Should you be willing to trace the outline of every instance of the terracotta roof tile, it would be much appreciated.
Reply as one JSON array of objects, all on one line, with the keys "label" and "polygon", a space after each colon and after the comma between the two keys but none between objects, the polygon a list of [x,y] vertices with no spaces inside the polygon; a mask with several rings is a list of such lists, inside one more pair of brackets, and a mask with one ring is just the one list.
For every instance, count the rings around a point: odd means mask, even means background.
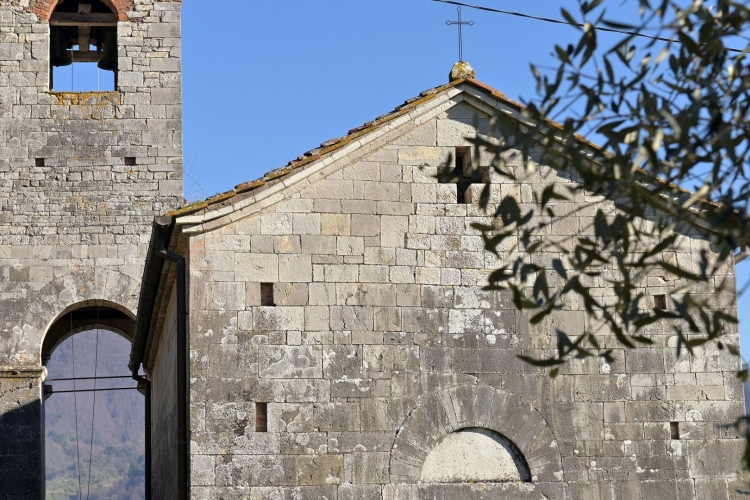
[{"label": "terracotta roof tile", "polygon": [[[329,153],[374,130],[385,123],[405,114],[421,104],[427,102],[443,91],[464,83],[468,83],[490,94],[505,104],[518,110],[524,109],[523,105],[510,99],[500,92],[474,79],[469,78],[456,80],[450,83],[421,92],[419,96],[408,99],[402,104],[389,113],[384,114],[372,121],[368,121],[364,125],[351,129],[346,136],[333,139],[321,143],[320,147],[311,150],[291,161],[285,166],[268,172],[261,178],[253,181],[240,184],[233,190],[211,197],[204,201],[193,202],[166,214],[168,216],[181,216],[196,213],[218,204],[226,204],[234,202],[234,198],[240,195],[244,198],[248,192],[278,183],[280,179],[296,170],[312,163]],[[594,144],[584,141],[588,144]]]},{"label": "terracotta roof tile", "polygon": [[[389,113],[384,114],[372,121],[368,121],[364,125],[351,129],[346,136],[323,142],[319,147],[306,152],[290,162],[285,166],[266,173],[262,178],[240,184],[232,190],[211,197],[206,200],[192,202],[166,214],[167,216],[176,217],[194,214],[203,210],[215,209],[214,205],[226,205],[248,196],[250,192],[277,184],[284,177],[296,170],[317,161],[323,156],[378,128],[385,123],[405,114],[419,105],[428,101],[441,92],[450,88],[466,83],[489,94],[504,104],[519,111],[526,109],[524,105],[508,97],[498,90],[472,78],[465,78],[455,80],[448,84],[423,91],[416,97],[412,97]],[[581,143],[594,150],[601,152],[603,148],[577,133],[575,138]],[[554,121],[548,120],[548,124],[554,128],[562,130],[564,126]],[[669,185],[685,193],[691,192],[681,187]],[[710,206],[720,206],[720,204],[709,202]]]}]

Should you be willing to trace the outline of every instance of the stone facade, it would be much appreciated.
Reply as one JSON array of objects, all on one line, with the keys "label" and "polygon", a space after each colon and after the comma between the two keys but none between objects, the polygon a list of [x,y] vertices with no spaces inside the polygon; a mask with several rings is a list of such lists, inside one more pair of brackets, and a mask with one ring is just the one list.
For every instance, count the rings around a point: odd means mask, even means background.
[{"label": "stone facade", "polygon": [[152,218],[182,203],[182,166],[180,2],[151,0],[115,1],[121,21],[118,26],[119,64],[119,88],[113,92],[61,93],[49,91],[49,14],[56,1],[0,0],[0,498],[40,498],[44,487],[43,427],[41,397],[43,378],[42,343],[49,328],[59,317],[82,306],[107,306],[134,319]]},{"label": "stone facade", "polygon": [[[482,237],[470,225],[491,220],[476,204],[481,185],[468,188],[467,203],[458,203],[457,185],[437,183],[436,170],[476,132],[489,133],[489,117],[498,110],[514,116],[519,106],[469,77],[428,92],[388,115],[258,181],[238,186],[234,191],[174,212],[169,249],[186,257],[188,269],[190,497],[203,500],[252,498],[403,499],[577,499],[733,498],[740,484],[737,474],[744,439],[729,424],[744,413],[742,386],[735,376],[739,360],[713,346],[678,359],[668,323],[651,326],[652,347],[624,351],[611,337],[602,340],[602,348],[613,348],[614,364],[591,359],[569,363],[555,379],[517,359],[519,353],[541,356],[553,350],[555,326],[574,334],[598,329],[576,302],[536,327],[514,309],[507,293],[482,291],[489,273],[514,255],[512,239],[497,258],[483,250]],[[180,37],[179,1],[107,0],[120,18],[118,91],[102,93],[58,93],[49,91],[49,16],[57,1],[0,0],[0,313],[0,499],[39,498],[43,493],[43,347],[58,319],[87,306],[107,307],[133,320],[137,307],[151,219],[180,205],[182,183]],[[180,334],[174,264],[165,263],[158,284],[143,363],[152,384],[152,492],[155,499],[177,497],[177,338]],[[493,203],[510,194],[530,209],[534,195],[551,183],[572,184],[576,179],[543,166],[533,175],[520,175],[516,182],[490,176]],[[596,209],[613,210],[604,200],[582,194],[554,210],[577,215],[551,221],[549,237],[585,235]],[[677,251],[664,257],[688,269],[707,244],[700,234],[683,234]],[[734,281],[734,269],[726,265],[701,291],[735,310],[735,293],[716,294],[720,281]],[[650,297],[681,286],[673,276],[652,276],[643,291]],[[598,292],[604,302],[613,294],[603,280]],[[549,263],[561,253],[544,252],[539,262]]]},{"label": "stone facade", "polygon": [[[613,348],[614,364],[595,358],[569,362],[556,378],[517,359],[518,354],[545,356],[555,348],[555,326],[573,335],[599,328],[576,302],[535,327],[514,308],[507,293],[482,290],[489,273],[513,257],[513,240],[496,257],[484,251],[482,237],[470,224],[491,222],[476,202],[481,185],[470,187],[467,204],[457,203],[457,185],[437,183],[436,171],[476,130],[487,134],[490,115],[498,110],[514,115],[519,107],[472,79],[434,90],[401,111],[321,153],[302,168],[276,171],[257,183],[175,214],[170,247],[187,258],[189,275],[191,498],[204,500],[252,498],[403,499],[734,499],[744,437],[728,425],[745,412],[742,385],[736,376],[740,360],[713,347],[677,358],[670,324],[657,324],[648,331],[655,345],[626,351],[612,336],[602,335],[602,349]],[[543,166],[534,175],[522,175],[518,163],[510,163],[519,175],[517,182],[491,175],[492,211],[501,196],[513,195],[526,211],[546,185],[574,183],[576,179]],[[502,472],[482,470],[476,463],[462,472],[450,469],[451,457],[439,455],[466,440],[457,432],[478,430],[507,450],[486,456],[487,463],[502,463]],[[596,210],[614,211],[603,199],[583,194],[554,208],[557,214],[577,213],[551,221],[550,238],[586,234]],[[683,234],[677,252],[667,256],[687,269],[707,243],[697,234]],[[152,328],[145,370],[158,384],[159,354],[167,327]],[[650,298],[681,286],[675,276],[654,276],[643,290]],[[735,270],[728,264],[702,290],[712,295],[724,279],[733,284]],[[174,267],[167,264],[159,284],[162,296],[169,297],[174,291]],[[166,325],[171,300],[160,300],[152,324]],[[733,311],[737,304],[733,292],[715,297]],[[547,250],[538,259],[547,265],[564,254]],[[614,294],[603,280],[598,294],[605,301]],[[490,159],[483,154],[478,165],[487,166]],[[738,344],[737,331],[726,340]],[[263,289],[272,286],[273,302]]]}]

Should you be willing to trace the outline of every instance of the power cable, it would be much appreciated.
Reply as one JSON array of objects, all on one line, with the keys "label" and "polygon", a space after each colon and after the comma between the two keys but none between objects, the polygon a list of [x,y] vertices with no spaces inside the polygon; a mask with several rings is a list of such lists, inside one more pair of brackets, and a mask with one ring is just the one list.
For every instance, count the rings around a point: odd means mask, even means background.
[{"label": "power cable", "polygon": [[87,377],[65,378],[46,379],[47,382],[59,381],[88,380],[93,380],[116,379],[132,379],[132,376],[128,375],[124,375],[122,376],[107,376]]},{"label": "power cable", "polygon": [[[77,465],[79,490],[79,500],[82,500],[82,483],[81,478],[80,455],[80,443],[78,425],[77,402],[76,378],[75,359],[74,340],[75,336],[71,336],[71,346],[73,370],[74,401],[75,423],[76,437]],[[70,316],[71,320],[71,332],[73,329],[73,315],[72,311]]]},{"label": "power cable", "polygon": [[[99,328],[97,326],[96,332],[95,355],[94,391],[93,392],[92,417],[91,428],[90,451],[88,476],[87,493],[87,500],[89,500],[90,494],[91,475],[93,452],[93,443],[94,431],[95,413],[96,397],[97,393],[96,388],[97,379],[98,359]],[[99,313],[97,310],[97,323],[99,320]]]},{"label": "power cable", "polygon": [[[584,27],[583,23],[572,23],[563,20],[551,18],[536,16],[519,12],[497,9],[483,6],[473,5],[452,0],[432,0],[430,1],[465,7],[469,8],[519,17],[556,24],[569,25],[574,25],[580,27]],[[621,30],[599,26],[595,26],[595,30],[628,35],[645,38],[653,40],[669,42],[675,42],[668,38],[648,35],[641,33]],[[740,53],[745,51],[739,49],[731,48],[726,48],[727,51]]]},{"label": "power cable", "polygon": [[122,388],[105,388],[91,389],[69,390],[53,391],[52,395],[53,394],[75,393],[78,392],[105,392],[110,391],[133,390],[138,390],[138,387],[124,387]]}]

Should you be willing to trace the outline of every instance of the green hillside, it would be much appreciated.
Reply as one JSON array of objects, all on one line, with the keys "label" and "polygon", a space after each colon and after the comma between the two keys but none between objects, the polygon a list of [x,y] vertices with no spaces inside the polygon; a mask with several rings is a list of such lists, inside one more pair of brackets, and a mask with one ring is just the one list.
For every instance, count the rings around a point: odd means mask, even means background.
[{"label": "green hillside", "polygon": [[[144,397],[136,390],[78,393],[76,398],[73,393],[55,394],[45,402],[46,462],[47,500],[79,499],[79,457],[81,498],[94,500],[115,499],[121,500],[142,499],[144,494]],[[73,377],[73,346],[75,349],[75,376],[80,377],[94,377],[96,332],[82,332],[67,340],[56,349],[48,365],[49,379]],[[130,350],[129,341],[111,332],[100,331],[96,376],[128,376],[127,364]],[[135,383],[132,379],[97,380],[97,387],[134,387]],[[48,382],[58,391],[73,389],[73,382]],[[76,389],[94,389],[94,381],[76,381]],[[92,412],[95,393],[96,401],[92,446]],[[92,449],[90,475],[89,487],[89,456]],[[75,407],[78,415],[76,433]]]}]

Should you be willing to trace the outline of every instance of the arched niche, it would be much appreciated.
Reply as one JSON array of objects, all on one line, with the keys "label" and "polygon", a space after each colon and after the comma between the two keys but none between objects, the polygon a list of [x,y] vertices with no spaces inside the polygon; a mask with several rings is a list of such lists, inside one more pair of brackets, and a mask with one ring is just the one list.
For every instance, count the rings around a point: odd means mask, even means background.
[{"label": "arched niche", "polygon": [[[470,448],[470,441],[477,441],[492,436],[495,445],[503,446],[517,468],[519,480],[534,483],[542,482],[550,483],[563,481],[563,469],[561,455],[554,434],[544,418],[532,405],[516,394],[489,386],[467,384],[444,389],[420,398],[416,406],[399,428],[391,451],[390,466],[391,482],[398,484],[411,484],[424,483],[422,476],[426,463],[433,463],[443,454],[441,446],[456,451]],[[498,462],[510,467],[508,460],[497,448],[494,457]],[[444,476],[447,482],[458,481],[458,476],[451,477],[449,469]],[[473,435],[458,436],[467,429],[473,429]],[[440,478],[429,471],[424,479]],[[478,436],[477,428],[491,433]],[[496,478],[494,482],[510,482]],[[515,452],[517,461],[512,457]],[[429,457],[436,450],[436,455]]]},{"label": "arched niche", "polygon": [[488,429],[473,427],[461,429],[446,435],[428,454],[422,466],[420,481],[424,483],[488,483],[511,482],[531,482],[531,475],[528,464],[517,446],[499,433]]},{"label": "arched niche", "polygon": [[120,335],[132,342],[135,326],[135,316],[123,306],[111,302],[100,300],[89,300],[74,304],[65,309],[51,324],[47,330],[43,340],[41,353],[42,363],[45,365],[56,348],[70,336],[83,331],[95,329],[103,329],[111,331]]}]

